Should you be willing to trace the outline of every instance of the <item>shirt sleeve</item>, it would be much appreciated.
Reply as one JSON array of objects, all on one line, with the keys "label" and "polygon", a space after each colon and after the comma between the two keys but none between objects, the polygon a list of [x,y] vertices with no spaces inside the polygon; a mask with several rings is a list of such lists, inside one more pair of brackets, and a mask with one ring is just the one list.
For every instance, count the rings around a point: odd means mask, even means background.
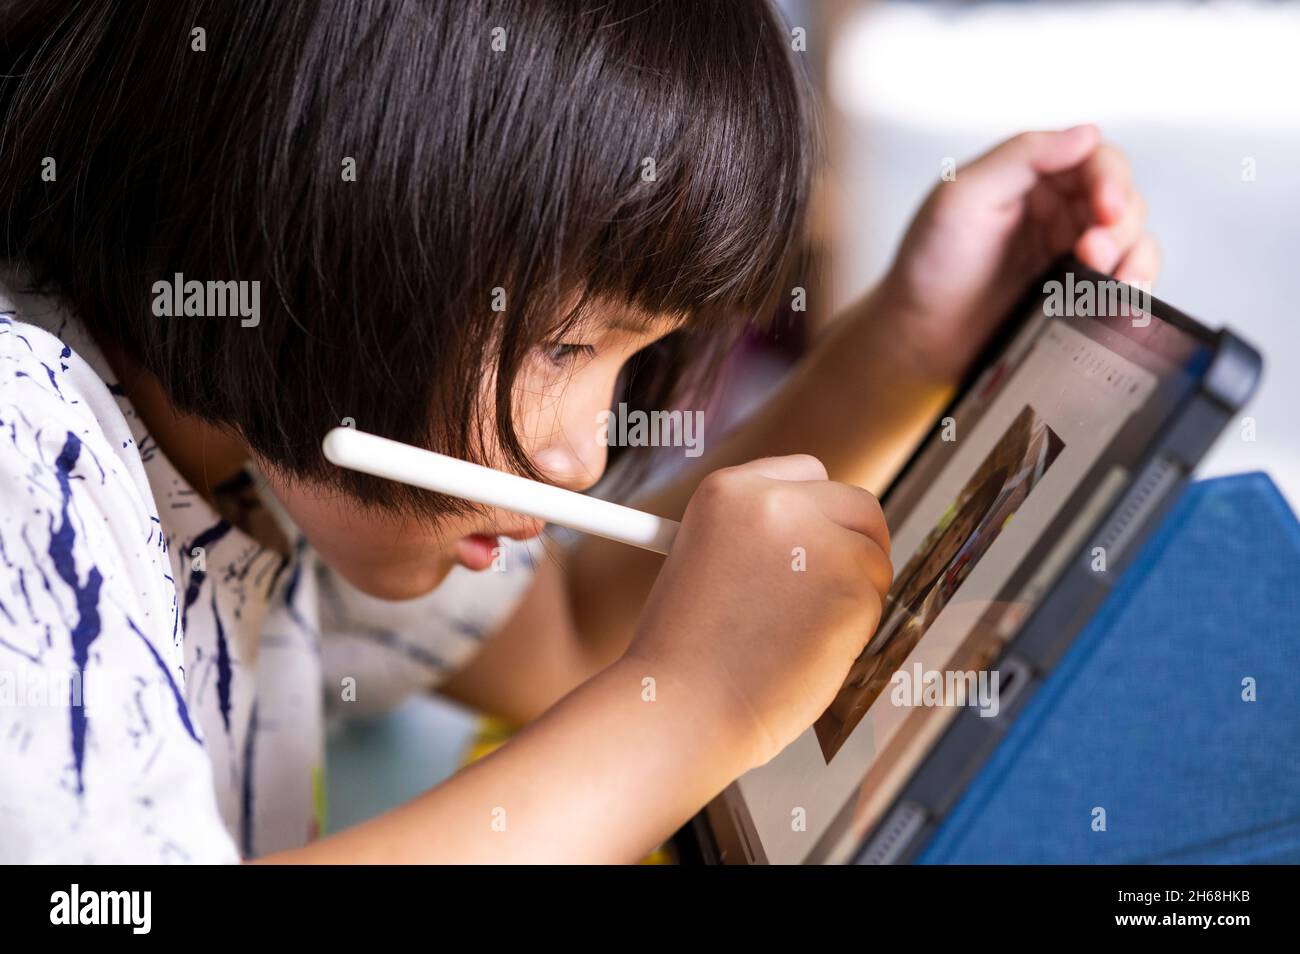
[{"label": "shirt sleeve", "polygon": [[182,644],[176,614],[176,592],[160,524],[127,425],[102,382],[54,336],[0,314],[0,863],[235,862],[240,858],[217,810],[210,764],[198,729],[185,704]]},{"label": "shirt sleeve", "polygon": [[476,572],[457,566],[431,594],[408,601],[381,600],[358,590],[316,556],[313,561],[318,585],[326,707],[330,719],[375,713],[394,706],[412,693],[432,690],[473,658],[485,641],[505,622],[534,578],[536,560],[543,558],[540,541],[504,541],[495,567]]}]

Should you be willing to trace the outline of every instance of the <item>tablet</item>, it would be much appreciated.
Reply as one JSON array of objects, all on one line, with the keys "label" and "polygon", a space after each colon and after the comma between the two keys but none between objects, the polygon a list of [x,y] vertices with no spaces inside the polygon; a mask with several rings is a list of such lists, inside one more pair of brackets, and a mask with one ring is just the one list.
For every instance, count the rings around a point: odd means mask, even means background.
[{"label": "tablet", "polygon": [[690,826],[704,860],[731,863],[892,863],[913,859],[1027,700],[1089,619],[1207,449],[1250,396],[1260,375],[1260,355],[1230,332],[1215,332],[1142,292],[1065,258],[1040,278],[1008,319],[964,386],[881,500],[891,529],[895,577],[876,630],[829,709],[790,747],[730,785]]}]

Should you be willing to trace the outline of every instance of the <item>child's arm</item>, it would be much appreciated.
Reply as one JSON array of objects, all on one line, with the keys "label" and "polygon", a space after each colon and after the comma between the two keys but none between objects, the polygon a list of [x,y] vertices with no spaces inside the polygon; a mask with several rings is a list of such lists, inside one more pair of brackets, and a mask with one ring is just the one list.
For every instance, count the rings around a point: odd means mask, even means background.
[{"label": "child's arm", "polygon": [[[866,491],[826,481],[824,468],[811,457],[797,456],[762,460],[712,474],[691,500],[673,550],[651,594],[628,653],[585,683],[495,753],[397,810],[305,848],[268,858],[288,862],[621,862],[642,857],[734,778],[773,757],[825,709],[876,623],[891,576],[888,537],[879,505]],[[808,569],[795,573],[789,556],[794,545],[806,548]]]},{"label": "child's arm", "polygon": [[715,704],[717,695],[656,672],[656,702],[643,702],[641,682],[647,667],[625,659],[585,683],[503,747],[402,807],[303,848],[264,859],[275,863],[512,863],[545,862],[631,863],[661,842],[731,780],[747,769],[744,741]]}]

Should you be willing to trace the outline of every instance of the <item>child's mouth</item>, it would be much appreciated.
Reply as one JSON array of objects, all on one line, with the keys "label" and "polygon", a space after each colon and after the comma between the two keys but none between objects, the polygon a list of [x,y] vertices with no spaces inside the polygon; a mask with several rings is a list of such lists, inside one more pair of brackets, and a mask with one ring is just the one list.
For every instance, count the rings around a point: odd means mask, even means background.
[{"label": "child's mouth", "polygon": [[458,539],[455,545],[455,553],[457,561],[469,570],[477,572],[492,566],[500,553],[501,537],[508,537],[515,540],[527,540],[539,535],[544,525],[541,521],[530,520],[526,522],[503,530],[498,534],[482,533],[474,533]]}]

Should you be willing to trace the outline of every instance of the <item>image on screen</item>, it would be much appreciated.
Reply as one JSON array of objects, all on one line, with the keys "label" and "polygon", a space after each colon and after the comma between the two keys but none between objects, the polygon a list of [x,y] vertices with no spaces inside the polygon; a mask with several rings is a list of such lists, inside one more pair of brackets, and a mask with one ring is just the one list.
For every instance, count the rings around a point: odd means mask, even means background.
[{"label": "image on screen", "polygon": [[1031,406],[1025,405],[941,516],[894,581],[886,600],[878,630],[855,662],[833,703],[814,725],[817,741],[828,764],[903,662],[1009,522],[1066,445]]}]

